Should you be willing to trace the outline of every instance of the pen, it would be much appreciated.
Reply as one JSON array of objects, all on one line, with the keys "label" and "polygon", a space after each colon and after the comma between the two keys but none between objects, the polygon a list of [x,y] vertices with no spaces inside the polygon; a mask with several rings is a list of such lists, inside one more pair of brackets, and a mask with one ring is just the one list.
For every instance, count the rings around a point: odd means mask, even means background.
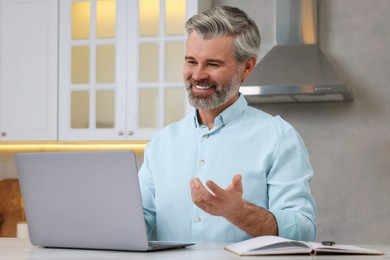
[{"label": "pen", "polygon": [[331,246],[335,245],[336,243],[333,241],[322,241],[322,245]]}]

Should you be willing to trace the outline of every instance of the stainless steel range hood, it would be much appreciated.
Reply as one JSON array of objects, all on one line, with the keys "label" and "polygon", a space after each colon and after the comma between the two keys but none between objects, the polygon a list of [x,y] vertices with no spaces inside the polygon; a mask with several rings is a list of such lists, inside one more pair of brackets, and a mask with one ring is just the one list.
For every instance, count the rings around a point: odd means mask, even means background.
[{"label": "stainless steel range hood", "polygon": [[302,102],[353,101],[351,92],[347,84],[341,80],[320,49],[318,45],[317,22],[317,0],[275,0],[275,22],[276,44],[264,58],[260,61],[251,75],[242,85],[240,89],[250,104],[263,103]]}]

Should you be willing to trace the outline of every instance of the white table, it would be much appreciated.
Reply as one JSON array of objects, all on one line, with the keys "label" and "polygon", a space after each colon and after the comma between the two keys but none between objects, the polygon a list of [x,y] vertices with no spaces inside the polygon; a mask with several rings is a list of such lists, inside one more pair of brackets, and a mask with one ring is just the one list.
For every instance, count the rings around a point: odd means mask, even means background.
[{"label": "white table", "polygon": [[[192,260],[204,260],[211,259],[215,260],[234,259],[249,259],[254,260],[259,257],[243,257],[237,256],[224,250],[224,244],[218,243],[199,243],[184,249],[180,249],[146,253],[133,252],[113,251],[88,250],[66,249],[57,249],[36,247],[31,245],[28,239],[10,238],[0,238],[0,260],[70,260],[75,259],[79,260],[106,259],[114,260],[119,259],[162,259],[173,260],[177,259]],[[341,259],[345,260],[352,259],[356,260],[375,259],[390,259],[390,246],[386,245],[382,246],[378,245],[362,245],[362,247],[383,251],[386,255],[380,256],[332,255],[321,255],[313,257],[304,255],[292,256],[280,256],[260,257],[274,260],[287,259]]]}]

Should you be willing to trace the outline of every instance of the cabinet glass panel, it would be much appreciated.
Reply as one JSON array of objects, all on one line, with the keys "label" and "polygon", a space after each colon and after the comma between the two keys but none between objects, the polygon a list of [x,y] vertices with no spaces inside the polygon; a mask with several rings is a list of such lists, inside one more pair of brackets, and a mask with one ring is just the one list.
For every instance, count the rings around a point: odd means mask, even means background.
[{"label": "cabinet glass panel", "polygon": [[89,128],[89,92],[87,91],[72,91],[71,96],[71,128]]},{"label": "cabinet glass panel", "polygon": [[115,81],[115,46],[111,45],[106,45],[108,46],[97,46],[96,49],[96,83],[114,83]]},{"label": "cabinet glass panel", "polygon": [[148,44],[141,44],[140,46],[139,69],[139,80],[142,82],[154,82],[158,81],[159,69],[158,71],[159,58],[158,47],[159,47],[157,43],[152,43]]},{"label": "cabinet glass panel", "polygon": [[139,127],[144,128],[157,128],[159,124],[159,109],[158,111],[159,105],[159,90],[157,89],[141,89],[139,92]]},{"label": "cabinet glass panel", "polygon": [[73,2],[72,5],[72,39],[88,39],[90,36],[90,24],[91,10],[91,6],[89,1],[86,1],[82,2]]},{"label": "cabinet glass panel", "polygon": [[96,92],[96,128],[114,128],[115,116],[115,94],[114,90],[100,90]]},{"label": "cabinet glass panel", "polygon": [[114,0],[97,0],[96,5],[96,37],[99,38],[115,38],[116,30],[116,1]]},{"label": "cabinet glass panel", "polygon": [[143,1],[139,1],[139,11],[140,35],[143,36],[157,36],[159,33],[159,17],[160,1],[158,0],[141,0]]},{"label": "cabinet glass panel", "polygon": [[74,84],[82,84],[89,83],[90,74],[89,76],[90,68],[90,47],[88,46],[74,46],[73,48],[72,46],[71,69],[71,83]]},{"label": "cabinet glass panel", "polygon": [[171,82],[180,82],[184,79],[183,78],[182,74],[184,61],[185,51],[185,43],[183,42],[170,42],[166,44],[165,67],[166,68],[165,73],[165,80]]},{"label": "cabinet glass panel", "polygon": [[186,99],[185,97],[186,93],[183,86],[183,88],[169,88],[165,90],[165,125],[175,122],[181,119],[185,116],[185,110],[186,104],[185,106]]},{"label": "cabinet glass panel", "polygon": [[165,30],[167,35],[183,35],[185,32],[184,23],[185,25],[186,15],[186,0],[166,0],[165,3],[165,16],[166,26]]}]

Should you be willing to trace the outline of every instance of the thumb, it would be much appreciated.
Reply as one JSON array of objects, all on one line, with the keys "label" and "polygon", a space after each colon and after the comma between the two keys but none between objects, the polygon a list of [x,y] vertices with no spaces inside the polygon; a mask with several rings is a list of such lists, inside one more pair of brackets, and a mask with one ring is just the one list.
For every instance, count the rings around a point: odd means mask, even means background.
[{"label": "thumb", "polygon": [[232,180],[233,188],[238,191],[242,193],[243,191],[242,180],[242,176],[239,174],[238,174],[234,176]]}]

